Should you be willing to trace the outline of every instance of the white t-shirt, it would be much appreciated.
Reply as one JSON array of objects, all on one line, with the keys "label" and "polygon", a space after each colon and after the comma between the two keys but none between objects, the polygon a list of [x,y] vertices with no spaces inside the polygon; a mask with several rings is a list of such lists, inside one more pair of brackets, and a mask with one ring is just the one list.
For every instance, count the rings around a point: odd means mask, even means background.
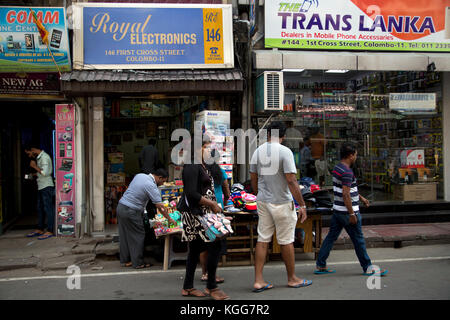
[{"label": "white t-shirt", "polygon": [[250,173],[258,173],[258,191],[257,200],[274,204],[281,204],[293,201],[292,195],[289,189],[285,174],[288,173],[297,173],[293,154],[290,149],[276,142],[267,142],[257,148],[252,157],[250,165]]}]

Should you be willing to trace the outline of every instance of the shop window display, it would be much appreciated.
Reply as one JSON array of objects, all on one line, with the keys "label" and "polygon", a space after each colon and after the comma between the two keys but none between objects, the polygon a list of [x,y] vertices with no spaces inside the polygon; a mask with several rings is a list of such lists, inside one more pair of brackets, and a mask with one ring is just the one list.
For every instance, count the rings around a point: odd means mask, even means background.
[{"label": "shop window display", "polygon": [[[274,119],[289,122],[301,133],[302,138],[311,137],[319,133],[323,136],[325,144],[322,158],[325,160],[326,168],[313,178],[325,188],[332,189],[332,181],[331,170],[339,160],[338,150],[343,142],[350,141],[356,143],[358,150],[358,160],[354,170],[357,175],[361,192],[374,202],[399,201],[430,201],[442,199],[443,193],[442,124],[442,91],[441,74],[436,72],[360,72],[352,71],[337,75],[329,74],[322,71],[308,71],[301,73],[285,73],[285,111]],[[401,112],[393,109],[393,104],[390,100],[390,93],[429,93],[436,95],[434,111],[412,110]]]}]

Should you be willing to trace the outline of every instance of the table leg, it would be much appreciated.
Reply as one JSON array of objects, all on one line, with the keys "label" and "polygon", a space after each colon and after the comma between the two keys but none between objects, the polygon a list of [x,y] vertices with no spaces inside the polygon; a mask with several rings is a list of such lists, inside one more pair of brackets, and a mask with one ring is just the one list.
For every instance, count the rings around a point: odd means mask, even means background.
[{"label": "table leg", "polygon": [[170,239],[171,235],[167,235],[165,236],[164,253],[164,258],[163,267],[163,271],[167,271],[168,269],[169,252],[170,250]]},{"label": "table leg", "polygon": [[313,248],[312,229],[312,219],[310,218],[308,218],[304,223],[305,238],[304,243],[304,252],[313,252]]},{"label": "table leg", "polygon": [[276,236],[276,232],[274,232],[273,238],[272,253],[275,254],[281,253],[281,249],[279,244],[278,243]]}]

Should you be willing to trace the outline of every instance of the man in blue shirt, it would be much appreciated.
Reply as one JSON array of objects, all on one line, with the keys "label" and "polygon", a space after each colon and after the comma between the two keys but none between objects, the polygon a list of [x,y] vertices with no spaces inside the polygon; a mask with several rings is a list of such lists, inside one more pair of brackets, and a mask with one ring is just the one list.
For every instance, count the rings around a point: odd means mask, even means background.
[{"label": "man in blue shirt", "polygon": [[167,181],[168,173],[163,169],[159,169],[153,174],[147,174],[141,173],[136,175],[120,200],[117,209],[117,213],[119,229],[120,249],[120,261],[123,266],[132,266],[137,269],[145,268],[151,266],[144,264],[143,254],[144,250],[145,232],[143,218],[143,213],[148,201],[152,201],[156,208],[168,219],[171,224],[177,224],[172,220],[163,204],[160,191],[157,187]]},{"label": "man in blue shirt", "polygon": [[364,275],[383,275],[387,274],[387,270],[381,270],[376,273],[371,263],[371,261],[367,253],[365,241],[362,231],[361,218],[359,210],[359,200],[361,200],[367,208],[369,205],[369,201],[359,194],[357,184],[356,178],[351,168],[355,164],[357,157],[357,151],[354,145],[346,142],[342,146],[340,152],[341,158],[341,162],[334,167],[333,174],[333,184],[334,196],[333,215],[330,224],[329,232],[322,245],[316,262],[317,268],[314,274],[321,274],[334,273],[336,270],[329,270],[326,266],[326,261],[335,242],[344,227],[352,241]]}]

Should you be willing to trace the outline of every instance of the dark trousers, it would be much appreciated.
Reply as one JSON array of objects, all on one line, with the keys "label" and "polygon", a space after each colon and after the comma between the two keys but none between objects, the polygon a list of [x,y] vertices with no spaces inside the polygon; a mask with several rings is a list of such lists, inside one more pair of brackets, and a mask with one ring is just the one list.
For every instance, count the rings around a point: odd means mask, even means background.
[{"label": "dark trousers", "polygon": [[367,253],[365,241],[362,231],[361,216],[359,213],[357,216],[357,224],[353,225],[349,223],[349,215],[346,213],[342,213],[334,212],[331,219],[329,232],[322,245],[317,258],[316,265],[320,268],[326,267],[326,261],[335,242],[344,228],[353,242],[355,251],[361,266],[365,272],[371,264],[371,261]]},{"label": "dark trousers", "polygon": [[186,272],[185,279],[183,287],[185,290],[194,288],[194,277],[196,268],[199,261],[200,253],[206,250],[208,251],[207,267],[208,277],[207,284],[207,288],[211,290],[217,288],[216,279],[216,272],[219,259],[221,251],[221,241],[209,242],[205,242],[202,240],[197,239],[188,243],[188,255],[186,265]]},{"label": "dark trousers", "polygon": [[47,218],[47,231],[54,233],[55,217],[55,200],[54,202],[55,188],[53,187],[47,187],[41,190],[38,190],[37,204],[38,218],[38,230],[44,230],[45,226],[45,221]]},{"label": "dark trousers", "polygon": [[117,214],[119,230],[119,239],[120,261],[123,264],[131,261],[133,266],[135,268],[144,264],[143,253],[144,255],[144,250],[145,232],[142,212],[137,210],[132,209],[119,203],[117,207]]}]

